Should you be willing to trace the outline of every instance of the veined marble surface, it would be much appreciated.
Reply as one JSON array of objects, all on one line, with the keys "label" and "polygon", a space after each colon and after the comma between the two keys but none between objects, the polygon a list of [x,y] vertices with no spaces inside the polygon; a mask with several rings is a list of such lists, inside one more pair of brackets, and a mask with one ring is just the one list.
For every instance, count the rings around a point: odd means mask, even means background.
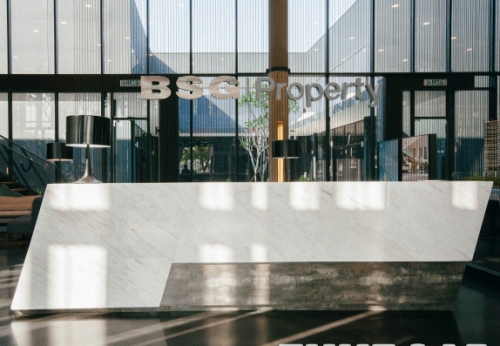
[{"label": "veined marble surface", "polygon": [[488,182],[463,182],[428,181],[422,182],[216,183],[112,184],[56,184],[48,186],[11,309],[16,310],[129,308],[159,307],[172,263],[347,262],[440,262],[464,262],[472,259],[492,184]]}]

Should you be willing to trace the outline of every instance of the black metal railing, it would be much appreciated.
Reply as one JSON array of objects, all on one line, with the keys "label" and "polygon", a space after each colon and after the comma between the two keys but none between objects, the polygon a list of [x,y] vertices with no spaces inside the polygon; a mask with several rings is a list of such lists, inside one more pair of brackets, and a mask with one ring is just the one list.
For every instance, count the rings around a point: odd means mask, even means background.
[{"label": "black metal railing", "polygon": [[[10,179],[26,187],[30,193],[40,194],[44,191],[47,184],[56,182],[59,176],[63,182],[67,182],[64,176],[56,165],[19,144],[1,135],[0,136],[0,167]],[[45,144],[44,140],[39,142]]]}]

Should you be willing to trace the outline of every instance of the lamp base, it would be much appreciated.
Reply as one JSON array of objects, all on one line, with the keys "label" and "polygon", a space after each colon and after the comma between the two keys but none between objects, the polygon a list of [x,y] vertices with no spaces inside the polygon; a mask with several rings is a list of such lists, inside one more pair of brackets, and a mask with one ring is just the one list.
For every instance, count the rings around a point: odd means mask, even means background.
[{"label": "lamp base", "polygon": [[85,172],[83,177],[77,181],[73,182],[77,184],[102,183],[102,182],[96,179],[92,176],[91,162],[90,157],[90,150],[89,145],[87,145],[86,150],[86,165]]},{"label": "lamp base", "polygon": [[79,184],[98,183],[102,183],[102,182],[96,179],[91,175],[84,175],[82,178],[77,181],[76,181],[72,183]]}]

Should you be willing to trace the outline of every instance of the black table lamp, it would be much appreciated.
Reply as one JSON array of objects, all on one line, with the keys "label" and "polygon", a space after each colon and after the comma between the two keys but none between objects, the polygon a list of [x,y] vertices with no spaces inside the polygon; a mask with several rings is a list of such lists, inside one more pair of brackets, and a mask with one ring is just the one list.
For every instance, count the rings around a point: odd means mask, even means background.
[{"label": "black table lamp", "polygon": [[81,147],[86,147],[86,167],[84,176],[74,183],[99,183],[101,182],[92,176],[92,172],[90,160],[90,147],[98,147],[102,148],[111,146],[111,120],[105,117],[88,115],[80,115],[76,116],[72,115],[66,118],[66,146]]},{"label": "black table lamp", "polygon": [[272,140],[272,157],[277,159],[281,158],[290,159],[294,159],[299,157],[299,144],[298,140],[287,139],[289,140]]},{"label": "black table lamp", "polygon": [[53,143],[47,143],[46,148],[46,161],[57,161],[59,162],[64,161],[73,161],[73,148],[65,145],[65,143],[59,142],[55,142]]}]

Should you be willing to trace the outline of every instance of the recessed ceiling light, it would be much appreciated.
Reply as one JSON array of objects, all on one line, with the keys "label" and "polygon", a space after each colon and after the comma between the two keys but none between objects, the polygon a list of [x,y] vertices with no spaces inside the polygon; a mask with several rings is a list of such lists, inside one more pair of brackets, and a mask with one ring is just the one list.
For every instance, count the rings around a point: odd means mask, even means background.
[{"label": "recessed ceiling light", "polygon": [[93,6],[90,4],[86,4],[85,7],[90,8]]},{"label": "recessed ceiling light", "polygon": [[184,4],[183,3],[179,3],[178,7],[179,6],[180,7],[184,7]]},{"label": "recessed ceiling light", "polygon": [[467,48],[467,51],[472,51],[474,49],[471,48]]},{"label": "recessed ceiling light", "polygon": [[401,61],[406,62],[408,61],[408,59],[404,59]]},{"label": "recessed ceiling light", "polygon": [[42,65],[46,66],[48,64],[46,63],[42,63]]},{"label": "recessed ceiling light", "polygon": [[33,32],[38,33],[39,33],[39,30],[35,29],[34,28]]},{"label": "recessed ceiling light", "polygon": [[456,40],[457,38],[458,37],[455,36],[451,37],[451,40]]},{"label": "recessed ceiling light", "polygon": [[13,56],[14,60],[15,59],[19,58],[17,56]]},{"label": "recessed ceiling light", "polygon": [[316,52],[320,50],[317,48],[315,48],[314,51],[316,51]]},{"label": "recessed ceiling light", "polygon": [[220,61],[224,61],[224,58],[220,58]]},{"label": "recessed ceiling light", "polygon": [[68,23],[65,21],[61,21],[61,24],[65,25]]},{"label": "recessed ceiling light", "polygon": [[102,45],[98,43],[97,46],[101,46]]},{"label": "recessed ceiling light", "polygon": [[423,25],[429,25],[431,23],[429,22],[424,22]]},{"label": "recessed ceiling light", "polygon": [[351,37],[353,36],[349,37],[350,40],[354,40],[355,38],[356,37]]},{"label": "recessed ceiling light", "polygon": [[379,49],[378,52],[384,52],[384,49]]},{"label": "recessed ceiling light", "polygon": [[399,4],[394,4],[393,3],[392,8],[398,8],[399,6]]},{"label": "recessed ceiling light", "polygon": [[129,37],[125,37],[126,40],[129,40],[131,38]]},{"label": "recessed ceiling light", "polygon": [[111,62],[113,60],[108,60],[106,61]]}]

